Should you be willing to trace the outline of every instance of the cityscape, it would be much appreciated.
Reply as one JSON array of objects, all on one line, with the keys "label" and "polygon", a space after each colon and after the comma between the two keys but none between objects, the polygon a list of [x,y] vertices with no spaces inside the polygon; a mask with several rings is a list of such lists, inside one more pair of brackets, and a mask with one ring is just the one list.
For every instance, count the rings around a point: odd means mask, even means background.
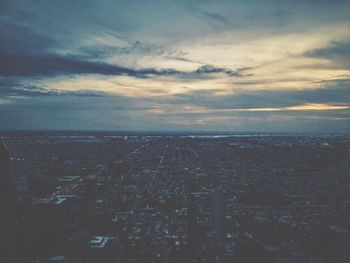
[{"label": "cityscape", "polygon": [[2,226],[8,224],[1,246],[7,249],[8,262],[82,263],[161,262],[347,262],[350,256],[350,157],[350,137],[343,135],[333,136],[287,135],[115,135],[111,133],[37,133],[12,136],[4,136],[1,146],[1,180],[3,209]]},{"label": "cityscape", "polygon": [[350,263],[350,0],[58,0],[0,0],[0,263]]}]

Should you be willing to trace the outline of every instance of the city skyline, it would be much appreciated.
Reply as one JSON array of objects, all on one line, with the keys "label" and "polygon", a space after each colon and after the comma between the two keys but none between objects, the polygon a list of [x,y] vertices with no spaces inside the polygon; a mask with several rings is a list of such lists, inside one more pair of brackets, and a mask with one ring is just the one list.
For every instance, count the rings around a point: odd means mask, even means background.
[{"label": "city skyline", "polygon": [[99,130],[160,131],[295,132],[305,132],[350,133],[350,32],[349,1],[249,1],[143,1],[34,1],[4,1],[0,4],[0,26],[1,30],[0,53],[0,130]]}]

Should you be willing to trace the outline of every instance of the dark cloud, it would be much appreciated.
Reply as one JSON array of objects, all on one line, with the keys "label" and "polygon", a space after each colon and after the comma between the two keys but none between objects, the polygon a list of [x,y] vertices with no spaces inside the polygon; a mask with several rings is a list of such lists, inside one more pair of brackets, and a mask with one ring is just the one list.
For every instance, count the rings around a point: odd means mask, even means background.
[{"label": "dark cloud", "polygon": [[128,75],[143,78],[147,77],[149,75],[168,75],[181,73],[172,69],[157,70],[155,69],[146,69],[136,70],[109,64],[105,63],[82,60],[77,57],[67,56],[63,56],[52,54],[45,55],[45,54],[38,55],[20,54],[0,53],[0,75],[5,76],[24,76],[47,75],[51,76],[61,74],[69,74],[90,73],[106,75]]},{"label": "dark cloud", "polygon": [[17,85],[13,86],[0,86],[0,97],[4,98],[9,97],[15,98],[18,97],[33,97],[56,96],[65,96],[70,95],[68,96],[90,97],[96,97],[107,96],[104,93],[91,90],[81,90],[77,91],[61,90],[49,90],[41,87],[35,86],[26,86]]},{"label": "dark cloud", "polygon": [[329,103],[338,104],[336,103],[345,104],[349,104],[350,100],[350,79],[345,79],[339,80],[328,81],[328,87],[324,88],[315,89],[307,90],[302,90],[293,92],[293,97],[298,100],[303,101],[314,103]]},{"label": "dark cloud", "polygon": [[191,93],[181,94],[176,94],[169,98],[167,103],[195,105],[212,109],[238,109],[261,108],[271,108],[296,106],[309,103],[320,104],[332,104],[349,105],[350,97],[350,79],[348,80],[338,81],[334,81],[324,88],[299,90],[265,90],[250,92],[239,91],[232,94],[220,95],[216,95],[214,91],[195,91]]},{"label": "dark cloud", "polygon": [[[197,1],[186,1],[185,7],[190,14],[211,27],[217,30],[220,30],[224,28],[234,24],[235,26],[239,26],[237,24],[232,22],[225,14],[225,10],[220,10],[220,8],[216,9],[210,8],[206,8],[206,5],[202,3],[198,3]],[[219,7],[223,4],[221,3],[220,3],[215,6]]]},{"label": "dark cloud", "polygon": [[306,56],[321,58],[328,59],[343,65],[350,66],[350,42],[337,42],[333,41],[328,47],[317,49],[311,50],[305,53]]},{"label": "dark cloud", "polygon": [[226,25],[230,23],[228,19],[223,15],[219,14],[220,13],[210,12],[205,11],[201,13],[206,17],[211,19],[215,21]]},{"label": "dark cloud", "polygon": [[129,41],[127,42],[123,38],[122,40],[127,43],[124,46],[102,45],[95,45],[81,46],[78,50],[80,56],[89,59],[105,59],[111,57],[115,55],[127,55],[132,54],[136,55],[136,54],[140,55],[149,54],[156,55],[160,55],[164,53],[164,51],[162,48],[152,44],[147,43],[143,43],[139,41]]},{"label": "dark cloud", "polygon": [[22,76],[45,75],[52,75],[66,73],[94,73],[110,75],[113,74],[128,74],[133,73],[132,71],[127,69],[102,63],[85,61],[80,60],[73,57],[67,57],[56,55],[40,55],[18,54],[0,53],[0,74],[4,76]]},{"label": "dark cloud", "polygon": [[200,67],[196,70],[192,72],[185,72],[172,69],[161,69],[161,70],[150,68],[141,69],[137,70],[100,62],[90,61],[71,56],[64,56],[53,54],[44,54],[38,55],[24,54],[2,53],[0,51],[0,76],[34,76],[39,75],[50,76],[62,74],[79,74],[86,73],[106,75],[127,75],[141,78],[145,78],[153,76],[162,76],[177,75],[185,77],[196,77],[196,75],[218,73],[222,73],[231,76],[242,76],[242,72],[246,71],[246,69],[234,70],[206,65]]},{"label": "dark cloud", "polygon": [[203,65],[205,66],[201,66],[194,72],[201,74],[219,73],[223,73],[230,76],[242,76],[242,72],[246,70],[247,69],[236,70],[226,69],[228,68],[217,67],[209,65]]}]

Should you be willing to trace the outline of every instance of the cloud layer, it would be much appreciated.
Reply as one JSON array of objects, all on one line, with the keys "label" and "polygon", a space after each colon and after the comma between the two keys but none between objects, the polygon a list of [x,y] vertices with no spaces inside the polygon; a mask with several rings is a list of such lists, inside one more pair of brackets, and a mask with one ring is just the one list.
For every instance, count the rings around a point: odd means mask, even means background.
[{"label": "cloud layer", "polygon": [[5,0],[0,3],[0,129],[70,129],[147,130],[182,131],[297,131],[350,132],[350,20],[348,13],[350,6],[348,1],[239,1],[146,1],[75,1],[13,1]]}]

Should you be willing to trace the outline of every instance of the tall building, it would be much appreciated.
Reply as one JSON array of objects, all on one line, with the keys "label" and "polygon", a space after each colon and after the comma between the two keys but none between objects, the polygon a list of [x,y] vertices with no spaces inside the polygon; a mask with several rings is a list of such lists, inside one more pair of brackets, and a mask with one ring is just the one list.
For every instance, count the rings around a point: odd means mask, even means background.
[{"label": "tall building", "polygon": [[10,155],[4,141],[0,140],[0,214],[1,212],[0,221],[0,231],[1,235],[0,242],[0,250],[5,253],[1,253],[0,260],[2,262],[13,262],[14,248],[15,224],[15,209],[16,203],[14,191],[11,181],[10,176]]}]

